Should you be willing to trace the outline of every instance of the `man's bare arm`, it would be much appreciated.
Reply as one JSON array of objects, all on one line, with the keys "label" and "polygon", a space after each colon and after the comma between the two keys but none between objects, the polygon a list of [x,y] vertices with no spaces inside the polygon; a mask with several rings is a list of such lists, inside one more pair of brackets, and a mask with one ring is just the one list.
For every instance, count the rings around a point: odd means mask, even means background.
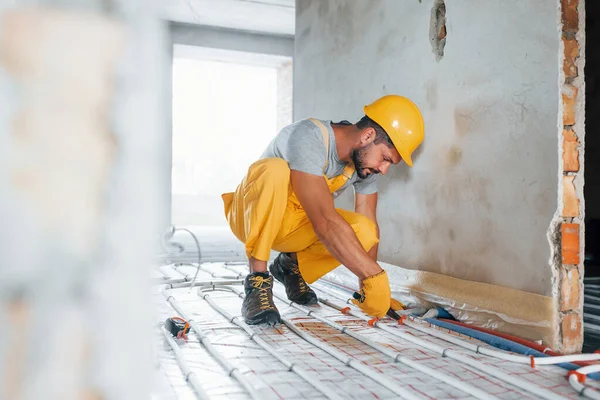
[{"label": "man's bare arm", "polygon": [[361,280],[379,273],[383,270],[365,251],[352,228],[335,209],[333,198],[323,177],[292,170],[291,175],[292,187],[300,203],[304,209],[319,239],[334,257],[344,265]]},{"label": "man's bare arm", "polygon": [[[366,195],[364,194],[356,193],[355,198],[355,212],[356,212],[365,216],[375,223],[377,230],[377,238],[380,239],[380,233],[376,215],[376,212],[378,197],[377,193],[370,194]],[[374,260],[377,261],[378,249],[378,244],[375,244],[368,252],[369,256]]]}]

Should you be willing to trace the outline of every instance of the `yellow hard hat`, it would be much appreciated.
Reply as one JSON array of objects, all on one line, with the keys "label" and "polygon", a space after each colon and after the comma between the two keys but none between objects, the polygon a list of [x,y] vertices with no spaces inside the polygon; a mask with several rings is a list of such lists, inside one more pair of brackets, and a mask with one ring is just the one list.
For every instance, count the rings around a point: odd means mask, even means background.
[{"label": "yellow hard hat", "polygon": [[413,165],[411,154],[424,141],[424,121],[421,113],[417,106],[408,98],[396,95],[387,95],[378,99],[371,104],[364,107],[365,115],[382,127],[391,139],[395,147],[402,158],[409,166]]}]

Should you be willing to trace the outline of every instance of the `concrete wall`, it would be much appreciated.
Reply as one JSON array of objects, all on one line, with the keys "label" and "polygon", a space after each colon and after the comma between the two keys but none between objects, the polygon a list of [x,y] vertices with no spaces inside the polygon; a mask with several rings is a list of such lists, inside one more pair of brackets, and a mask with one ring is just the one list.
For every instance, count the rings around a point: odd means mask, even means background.
[{"label": "concrete wall", "polygon": [[[382,179],[378,214],[382,235],[379,259],[402,267],[438,272],[460,278],[501,285],[544,295],[552,295],[552,273],[549,264],[550,252],[546,232],[557,207],[558,52],[559,44],[557,4],[543,0],[512,0],[485,2],[474,0],[459,0],[446,3],[446,41],[443,55],[438,61],[430,42],[430,28],[433,0],[414,1],[374,0],[363,2],[347,0],[298,0],[297,4],[294,105],[294,119],[312,116],[338,120],[343,118],[357,120],[362,114],[362,106],[384,94],[397,93],[411,97],[421,108],[426,121],[426,140],[415,160],[415,167],[398,166]],[[347,195],[339,203],[346,207],[352,206]]]},{"label": "concrete wall", "polygon": [[293,112],[293,65],[291,61],[278,68],[277,77],[277,130],[279,131],[293,122],[292,118]]}]

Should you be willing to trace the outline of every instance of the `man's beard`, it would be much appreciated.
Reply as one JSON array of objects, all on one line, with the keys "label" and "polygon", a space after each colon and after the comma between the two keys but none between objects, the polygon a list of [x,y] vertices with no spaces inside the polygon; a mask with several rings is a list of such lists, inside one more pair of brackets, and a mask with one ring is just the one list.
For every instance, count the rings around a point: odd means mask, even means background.
[{"label": "man's beard", "polygon": [[361,148],[353,149],[351,153],[351,158],[359,178],[363,179],[367,178],[373,174],[370,169],[365,169],[364,165],[367,151],[372,144],[370,144]]}]

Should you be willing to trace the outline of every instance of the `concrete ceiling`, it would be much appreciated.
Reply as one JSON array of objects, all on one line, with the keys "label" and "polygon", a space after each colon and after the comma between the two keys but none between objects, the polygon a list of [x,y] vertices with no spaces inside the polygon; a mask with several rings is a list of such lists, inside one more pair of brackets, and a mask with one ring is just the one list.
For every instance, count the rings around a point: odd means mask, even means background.
[{"label": "concrete ceiling", "polygon": [[165,18],[170,21],[250,31],[269,34],[293,36],[295,32],[295,0],[165,0]]}]

